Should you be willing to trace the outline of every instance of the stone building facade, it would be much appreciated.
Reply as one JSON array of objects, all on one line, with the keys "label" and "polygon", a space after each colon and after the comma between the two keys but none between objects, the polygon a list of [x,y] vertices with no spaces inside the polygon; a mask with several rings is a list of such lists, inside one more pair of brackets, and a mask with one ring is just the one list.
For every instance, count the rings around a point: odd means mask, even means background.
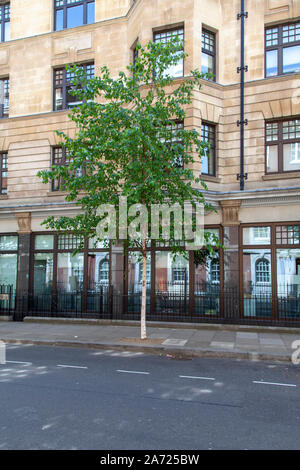
[{"label": "stone building facade", "polygon": [[[211,160],[199,162],[198,168],[208,186],[206,197],[218,211],[205,216],[205,226],[219,234],[226,249],[204,267],[195,265],[191,253],[189,263],[182,260],[173,262],[166,247],[149,249],[149,290],[148,309],[150,313],[171,313],[176,307],[176,301],[162,308],[156,297],[157,292],[167,292],[181,303],[184,284],[185,312],[207,321],[222,318],[275,321],[297,320],[300,315],[300,2],[296,0],[246,0],[245,35],[245,96],[244,167],[247,177],[244,190],[240,191],[240,131],[237,123],[240,118],[240,76],[236,71],[240,65],[241,35],[240,0],[28,0],[1,1],[0,86],[1,109],[0,114],[0,283],[3,290],[2,308],[7,308],[6,286],[11,286],[19,295],[47,293],[46,303],[61,289],[66,292],[84,292],[80,299],[83,310],[88,311],[92,296],[109,284],[130,303],[127,293],[139,293],[140,269],[135,253],[131,253],[126,257],[116,248],[111,252],[86,245],[85,250],[72,259],[71,252],[77,242],[73,237],[59,237],[46,231],[41,224],[47,215],[76,214],[75,206],[65,202],[64,192],[43,183],[37,176],[38,170],[50,168],[59,142],[54,130],[62,130],[72,136],[75,131],[68,117],[68,96],[63,70],[67,64],[78,63],[93,66],[96,75],[100,66],[107,65],[115,75],[132,61],[136,40],[144,43],[154,39],[156,34],[174,30],[183,32],[187,58],[176,80],[181,80],[194,68],[213,72],[214,80],[204,80],[187,113],[184,126],[197,128],[212,143]],[[224,301],[233,285],[238,290],[236,306],[226,306]],[[219,301],[211,303],[217,288]]]}]

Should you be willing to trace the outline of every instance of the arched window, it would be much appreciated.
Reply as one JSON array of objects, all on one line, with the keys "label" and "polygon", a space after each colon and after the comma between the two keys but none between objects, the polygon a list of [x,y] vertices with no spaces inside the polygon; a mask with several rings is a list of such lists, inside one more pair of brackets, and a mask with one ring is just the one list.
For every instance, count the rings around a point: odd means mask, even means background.
[{"label": "arched window", "polygon": [[99,264],[99,277],[98,275],[99,282],[104,283],[108,283],[109,279],[109,261],[105,258],[101,260]]},{"label": "arched window", "polygon": [[271,279],[270,266],[270,262],[266,259],[262,258],[256,261],[255,270],[255,278],[257,283],[270,283]]}]

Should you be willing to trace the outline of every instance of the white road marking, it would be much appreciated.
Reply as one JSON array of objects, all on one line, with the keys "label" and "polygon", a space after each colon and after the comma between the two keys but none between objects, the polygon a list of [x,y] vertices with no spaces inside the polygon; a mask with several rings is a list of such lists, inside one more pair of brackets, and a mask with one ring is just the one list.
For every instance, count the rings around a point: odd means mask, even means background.
[{"label": "white road marking", "polygon": [[85,366],[81,366],[67,365],[57,365],[57,367],[68,368],[84,369],[88,369],[89,368]]},{"label": "white road marking", "polygon": [[297,385],[293,384],[274,383],[272,382],[257,381],[253,381],[253,383],[261,384],[272,385],[282,386],[291,387],[297,387]]},{"label": "white road marking", "polygon": [[118,370],[116,371],[122,373],[137,374],[147,375],[151,374],[149,372],[135,371],[122,370]]},{"label": "white road marking", "polygon": [[215,379],[216,378],[207,377],[191,376],[185,376],[181,375],[178,377],[182,378],[193,379],[210,380],[214,381]]},{"label": "white road marking", "polygon": [[32,363],[30,362],[12,361],[6,361],[6,363],[18,364],[27,365],[32,365]]}]

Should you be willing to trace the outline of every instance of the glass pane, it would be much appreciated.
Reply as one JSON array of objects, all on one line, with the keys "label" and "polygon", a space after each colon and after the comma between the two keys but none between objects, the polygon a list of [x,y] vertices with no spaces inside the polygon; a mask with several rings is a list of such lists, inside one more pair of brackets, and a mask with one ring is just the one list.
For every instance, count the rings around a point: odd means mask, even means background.
[{"label": "glass pane", "polygon": [[[143,273],[142,268],[143,268],[142,263],[142,259],[141,254],[130,252],[128,258],[128,293],[136,293],[142,291],[142,277]],[[151,292],[150,291],[151,275],[151,258],[150,253],[147,253],[147,266],[146,277],[147,291]]]},{"label": "glass pane", "polygon": [[63,108],[63,93],[62,88],[59,88],[55,90],[55,110],[62,110]]},{"label": "glass pane", "polygon": [[108,246],[109,240],[105,241],[98,241],[97,238],[93,238],[89,239],[89,249],[99,249],[108,248]]},{"label": "glass pane", "polygon": [[0,239],[0,250],[3,251],[17,251],[18,249],[18,236],[1,236]]},{"label": "glass pane", "polygon": [[283,49],[283,73],[296,72],[300,72],[300,45],[289,47]]},{"label": "glass pane", "polygon": [[56,11],[56,31],[59,31],[63,29],[63,10],[60,10]]},{"label": "glass pane", "polygon": [[285,144],[283,146],[283,170],[286,171],[300,170],[300,141],[299,143]]},{"label": "glass pane", "polygon": [[10,22],[5,22],[5,39],[3,40],[8,41],[10,40]]},{"label": "glass pane", "polygon": [[278,139],[278,123],[267,123],[266,126],[266,139],[268,142],[273,141],[277,141]]},{"label": "glass pane", "polygon": [[0,42],[2,42],[2,23],[0,23]]},{"label": "glass pane", "polygon": [[67,28],[70,28],[79,26],[83,25],[83,5],[77,5],[79,6],[69,7],[67,10]]},{"label": "glass pane", "polygon": [[300,39],[300,23],[295,23],[297,24],[287,25],[283,26],[282,31],[282,38],[283,44],[285,44],[291,42],[299,41]]},{"label": "glass pane", "polygon": [[93,2],[87,4],[87,24],[90,24],[95,22],[95,3]]},{"label": "glass pane", "polygon": [[215,252],[215,258],[209,259],[203,264],[199,264],[195,266],[195,285],[194,287],[195,303],[194,307],[195,313],[207,316],[218,316],[220,313],[220,268],[219,253]]},{"label": "glass pane", "polygon": [[184,288],[188,286],[189,278],[189,262],[182,255],[178,255],[175,260],[171,252],[156,252],[156,262],[155,285],[156,291],[161,292],[173,292],[171,293],[181,292]]},{"label": "glass pane", "polygon": [[54,248],[54,236],[52,235],[36,235],[35,238],[35,249],[38,250],[49,250]]},{"label": "glass pane", "polygon": [[276,254],[277,256],[277,286],[278,306],[279,318],[300,318],[300,249],[278,249]]},{"label": "glass pane", "polygon": [[202,57],[201,72],[206,74],[209,73],[213,74],[214,73],[213,60],[213,56],[207,54],[203,52],[202,53]]},{"label": "glass pane", "polygon": [[276,244],[291,245],[300,243],[300,225],[278,225],[280,226],[276,226]]},{"label": "glass pane", "polygon": [[216,245],[216,243],[213,238],[213,236],[216,236],[219,240],[220,236],[220,232],[218,228],[210,228],[208,229],[204,229],[204,233],[205,233],[209,234],[209,238],[210,242],[212,245]]},{"label": "glass pane", "polygon": [[40,254],[35,254],[34,259],[34,293],[44,294],[46,293],[48,294],[52,292],[53,272],[53,253],[38,253]]},{"label": "glass pane", "polygon": [[188,312],[189,292],[189,262],[181,255],[174,258],[171,252],[156,252],[155,281],[155,309],[157,313],[174,315]]},{"label": "glass pane", "polygon": [[271,242],[271,228],[266,226],[263,226],[259,227],[251,227],[243,228],[243,244],[246,245],[263,245],[270,244]]},{"label": "glass pane", "polygon": [[82,253],[77,254],[72,257],[72,253],[59,253],[57,263],[57,289],[61,291],[67,292],[82,291],[83,287],[83,269],[84,257]]},{"label": "glass pane", "polygon": [[83,103],[79,100],[78,96],[74,95],[76,96],[70,94],[69,91],[72,90],[72,86],[68,86],[70,87],[67,87],[67,98],[66,96],[67,103],[67,107],[70,108],[77,106]]},{"label": "glass pane", "polygon": [[266,77],[278,75],[278,52],[277,50],[273,50],[271,51],[267,51],[266,54]]},{"label": "glass pane", "polygon": [[184,62],[182,58],[177,64],[172,65],[165,70],[163,76],[166,77],[167,75],[174,78],[178,77],[182,77],[184,73]]},{"label": "glass pane", "polygon": [[267,173],[278,172],[278,147],[277,145],[273,145],[271,146],[267,146],[266,163],[266,169]]},{"label": "glass pane", "polygon": [[17,268],[17,254],[0,254],[0,285],[3,286],[3,285],[8,286],[13,286],[14,290],[16,288]]},{"label": "glass pane", "polygon": [[108,286],[109,282],[109,253],[105,252],[101,253],[88,253],[88,289],[92,291],[99,291],[102,286]]},{"label": "glass pane", "polygon": [[201,173],[214,176],[214,150],[212,149],[207,149],[205,150],[205,154],[206,155],[202,156],[201,163]]},{"label": "glass pane", "polygon": [[[142,291],[142,278],[143,274],[142,259],[141,254],[136,252],[130,252],[128,258],[128,298],[127,308],[128,312],[134,313],[138,313],[141,311]],[[146,311],[149,312],[150,310],[150,297],[151,275],[151,257],[150,253],[147,253],[146,285]]]},{"label": "glass pane", "polygon": [[278,44],[278,28],[276,27],[274,28],[270,28],[266,30],[266,46],[268,47],[273,46]]},{"label": "glass pane", "polygon": [[83,245],[83,238],[77,235],[67,234],[65,235],[58,235],[58,249],[65,250],[73,250],[77,248],[83,248],[82,243]]},{"label": "glass pane", "polygon": [[271,260],[271,254],[270,250],[260,249],[249,249],[243,251],[243,285],[244,297],[243,301],[244,311],[244,316],[257,317],[272,317],[272,283]]}]

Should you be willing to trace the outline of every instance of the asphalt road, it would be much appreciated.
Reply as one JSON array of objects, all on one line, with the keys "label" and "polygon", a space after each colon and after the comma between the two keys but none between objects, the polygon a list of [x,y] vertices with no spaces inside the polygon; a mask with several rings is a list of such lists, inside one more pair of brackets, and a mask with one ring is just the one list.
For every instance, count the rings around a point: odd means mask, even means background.
[{"label": "asphalt road", "polygon": [[300,365],[202,358],[183,360],[165,356],[157,356],[138,353],[81,349],[12,345],[7,347],[6,364],[0,365],[0,450],[54,450],[111,450],[116,449],[147,450],[262,449],[300,449]]}]

